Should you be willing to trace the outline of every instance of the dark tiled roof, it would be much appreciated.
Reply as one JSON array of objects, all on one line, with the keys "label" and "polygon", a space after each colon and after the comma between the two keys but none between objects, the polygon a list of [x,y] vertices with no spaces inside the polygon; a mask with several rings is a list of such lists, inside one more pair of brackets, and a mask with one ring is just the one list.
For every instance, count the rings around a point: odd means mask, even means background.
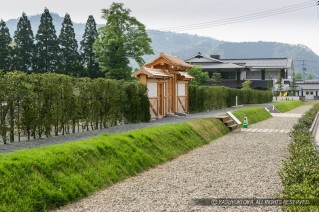
[{"label": "dark tiled roof", "polygon": [[292,59],[284,58],[253,58],[251,59],[222,59],[222,61],[237,64],[242,64],[246,66],[246,67],[257,68],[293,68]]},{"label": "dark tiled roof", "polygon": [[[241,67],[256,68],[283,68],[294,69],[292,59],[286,58],[264,58],[232,59],[218,59],[206,57],[202,56],[203,57],[198,57],[194,56],[185,60],[185,62],[188,62],[192,64],[196,64],[206,68],[236,68],[236,65],[243,66]],[[231,67],[231,64],[235,66]]]}]

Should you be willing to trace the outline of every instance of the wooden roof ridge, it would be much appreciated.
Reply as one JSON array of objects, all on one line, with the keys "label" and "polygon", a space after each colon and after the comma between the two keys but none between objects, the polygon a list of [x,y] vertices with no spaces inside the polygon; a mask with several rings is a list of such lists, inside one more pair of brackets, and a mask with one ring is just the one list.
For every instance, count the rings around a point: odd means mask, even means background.
[{"label": "wooden roof ridge", "polygon": [[174,66],[179,66],[187,69],[192,67],[194,66],[187,63],[183,60],[180,58],[176,56],[169,55],[162,52],[161,51],[160,56],[159,56],[153,60],[145,64],[146,67],[149,67],[153,66],[156,62],[162,58],[166,60],[169,63]]}]

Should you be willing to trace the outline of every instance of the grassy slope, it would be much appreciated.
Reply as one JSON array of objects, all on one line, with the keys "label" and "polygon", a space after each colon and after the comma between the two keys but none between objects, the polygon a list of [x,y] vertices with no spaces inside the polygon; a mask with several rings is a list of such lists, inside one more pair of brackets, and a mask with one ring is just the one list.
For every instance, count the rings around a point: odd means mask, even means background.
[{"label": "grassy slope", "polygon": [[19,151],[9,154],[0,154],[0,211],[40,211],[54,208],[88,195],[93,192],[103,187],[109,186],[119,181],[170,160],[195,148],[204,145],[230,131],[219,121],[215,119],[202,119],[190,122],[146,128],[122,134],[112,135],[104,135],[93,138],[89,140],[28,150]]},{"label": "grassy slope", "polygon": [[272,117],[271,116],[263,107],[253,107],[251,108],[245,108],[234,111],[233,113],[243,124],[244,115],[246,114],[248,118],[248,123],[249,125],[265,120]]},{"label": "grassy slope", "polygon": [[284,101],[277,104],[275,104],[275,106],[279,111],[283,113],[289,111],[298,107],[304,104],[303,103],[303,102],[299,100],[294,100],[292,101]]}]

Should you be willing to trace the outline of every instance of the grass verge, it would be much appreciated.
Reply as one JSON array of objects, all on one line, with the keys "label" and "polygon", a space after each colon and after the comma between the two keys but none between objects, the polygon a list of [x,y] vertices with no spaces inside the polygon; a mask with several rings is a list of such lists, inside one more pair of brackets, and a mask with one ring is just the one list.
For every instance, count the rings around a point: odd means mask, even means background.
[{"label": "grass verge", "polygon": [[228,128],[222,123],[215,119],[201,119],[199,120],[176,124],[146,128],[126,133],[113,135],[103,135],[88,140],[40,148],[29,150],[17,151],[13,153],[0,155],[0,211],[46,211],[76,200],[86,196],[97,190],[111,185],[117,182],[172,159],[193,149],[208,143],[229,132]]},{"label": "grass verge", "polygon": [[285,101],[275,104],[275,106],[279,111],[283,113],[289,111],[298,107],[304,104],[302,101],[298,100],[293,100],[291,101]]},{"label": "grass verge", "polygon": [[314,147],[313,143],[314,141],[309,129],[311,126],[316,114],[319,109],[319,104],[317,104],[305,114],[294,127],[291,134],[293,139],[289,146],[289,155],[284,162],[280,174],[282,181],[283,188],[282,197],[288,199],[310,199],[316,203],[316,206],[290,206],[283,209],[289,211],[318,211],[319,195],[319,153]]},{"label": "grass verge", "polygon": [[263,107],[254,107],[250,108],[245,108],[233,111],[232,113],[243,123],[245,113],[247,116],[249,125],[265,120],[272,117]]}]

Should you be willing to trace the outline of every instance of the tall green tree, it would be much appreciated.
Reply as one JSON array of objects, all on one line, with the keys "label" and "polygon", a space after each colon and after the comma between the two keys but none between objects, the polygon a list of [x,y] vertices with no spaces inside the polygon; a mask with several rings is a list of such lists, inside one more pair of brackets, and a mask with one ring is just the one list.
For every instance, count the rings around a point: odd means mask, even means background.
[{"label": "tall green tree", "polygon": [[12,40],[12,39],[10,36],[9,30],[5,23],[1,18],[0,23],[0,70],[6,72],[10,70],[10,64],[11,52],[11,48],[10,44]]},{"label": "tall green tree", "polygon": [[252,81],[250,80],[245,80],[242,84],[242,89],[248,90],[246,89],[251,89],[251,85]]},{"label": "tall green tree", "polygon": [[60,73],[78,77],[81,76],[80,60],[80,56],[78,50],[78,46],[77,41],[75,38],[75,34],[72,21],[69,14],[66,14],[63,21],[61,31],[58,39],[59,45],[59,65],[58,72]]},{"label": "tall green tree", "polygon": [[310,72],[308,72],[306,78],[308,80],[313,80],[314,78],[312,73]]},{"label": "tall green tree", "polygon": [[281,74],[279,74],[278,83],[277,81],[278,85],[278,92],[282,92],[283,91],[283,87],[282,78]]},{"label": "tall green tree", "polygon": [[14,51],[15,69],[23,72],[27,72],[30,71],[32,63],[33,50],[34,44],[34,38],[33,33],[30,22],[26,14],[23,12],[18,22],[14,37],[15,45]]},{"label": "tall green tree", "polygon": [[216,72],[215,71],[212,75],[212,76],[211,80],[214,85],[218,85],[219,86],[223,80],[223,79],[220,73]]},{"label": "tall green tree", "polygon": [[295,96],[297,91],[297,87],[295,74],[293,71],[292,78],[291,91],[291,95],[294,96]]},{"label": "tall green tree", "polygon": [[97,57],[101,67],[105,72],[107,77],[117,79],[130,79],[131,67],[129,67],[130,59],[135,60],[139,65],[143,65],[144,61],[142,56],[146,54],[154,54],[150,44],[151,40],[148,36],[144,25],[134,17],[130,15],[131,10],[124,8],[123,3],[113,3],[109,9],[102,9],[102,18],[106,20],[107,24],[99,29],[99,36],[94,46]]},{"label": "tall green tree", "polygon": [[99,64],[97,61],[97,59],[93,49],[93,45],[97,38],[98,34],[94,17],[90,14],[86,23],[85,31],[82,38],[80,50],[82,65],[84,66],[85,72],[85,76],[87,76],[91,78],[95,78],[103,76],[102,75],[99,69]]},{"label": "tall green tree", "polygon": [[209,77],[207,72],[203,72],[201,67],[199,66],[193,66],[192,68],[187,71],[190,75],[194,77],[194,80],[191,81],[191,85],[202,85],[209,81]]},{"label": "tall green tree", "polygon": [[302,76],[300,72],[295,72],[295,79],[298,80],[302,80]]},{"label": "tall green tree", "polygon": [[48,9],[46,7],[44,11],[41,16],[40,23],[37,33],[35,37],[35,42],[33,67],[34,72],[42,73],[47,72],[54,72],[57,70],[58,60],[58,48],[59,50],[56,32],[55,28],[52,21],[52,17]]}]

